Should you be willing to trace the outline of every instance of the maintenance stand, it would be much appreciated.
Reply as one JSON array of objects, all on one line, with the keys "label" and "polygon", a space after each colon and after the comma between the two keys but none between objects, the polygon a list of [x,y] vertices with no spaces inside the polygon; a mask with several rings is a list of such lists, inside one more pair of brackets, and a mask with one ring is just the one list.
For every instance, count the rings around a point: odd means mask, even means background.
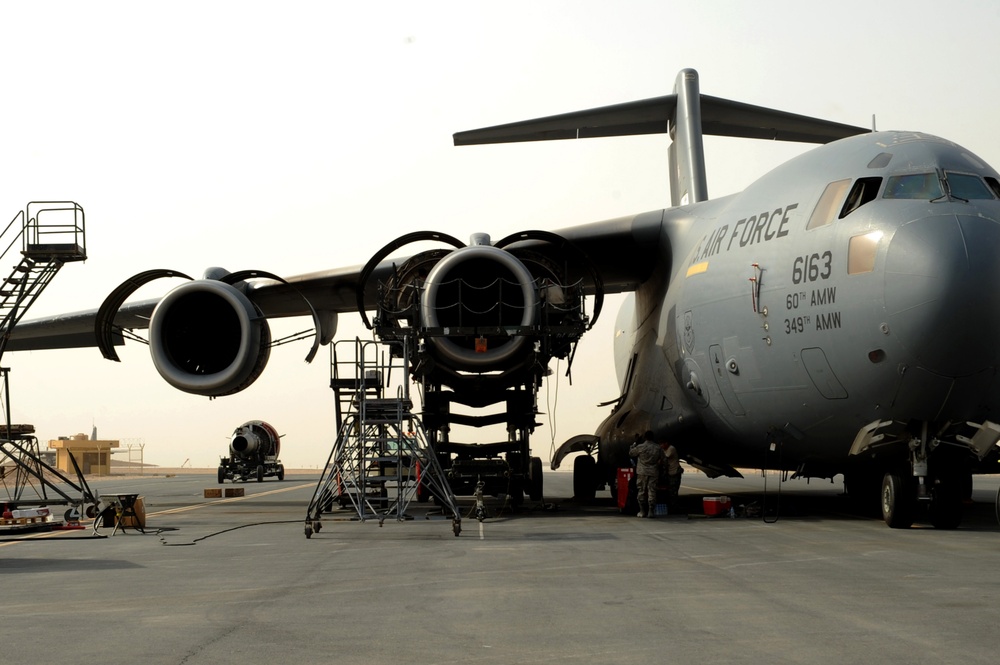
[{"label": "maintenance stand", "polygon": [[[55,276],[66,263],[86,260],[85,225],[84,211],[78,203],[65,201],[28,202],[25,211],[20,211],[0,234],[0,246],[4,247],[2,259],[13,258],[20,248],[20,257],[0,286],[0,358],[5,351],[13,329]],[[82,506],[88,517],[96,517],[99,498],[87,485],[75,459],[71,458],[76,472],[77,482],[72,481],[41,458],[32,425],[11,423],[9,368],[0,368],[0,414],[3,418],[0,428],[0,462],[10,460],[14,467],[0,466],[0,476],[7,494],[6,503],[8,508],[27,506],[69,505],[65,516],[67,521],[78,521]],[[7,481],[7,468],[13,471],[13,487]],[[30,488],[34,490],[33,498],[26,492]]]},{"label": "maintenance stand", "polygon": [[323,513],[332,515],[328,520],[377,521],[381,527],[388,518],[401,522],[414,519],[406,512],[414,497],[423,502],[433,497],[439,510],[427,514],[427,519],[451,519],[455,537],[461,533],[461,518],[456,499],[413,407],[409,392],[410,380],[407,341],[379,342],[356,339],[337,342],[331,347],[331,387],[334,391],[338,435],[308,508],[304,533],[308,539],[323,527]]}]

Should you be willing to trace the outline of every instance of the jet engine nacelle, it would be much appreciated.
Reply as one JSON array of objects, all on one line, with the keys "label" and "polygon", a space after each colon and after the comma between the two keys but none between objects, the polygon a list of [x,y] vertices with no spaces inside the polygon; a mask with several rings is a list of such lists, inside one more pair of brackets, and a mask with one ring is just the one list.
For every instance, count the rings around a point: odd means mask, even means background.
[{"label": "jet engine nacelle", "polygon": [[[454,369],[475,372],[484,372],[505,369],[521,358],[529,338],[523,335],[497,334],[498,329],[535,326],[538,314],[537,285],[531,273],[520,260],[509,252],[486,243],[454,250],[437,262],[427,276],[421,300],[421,324],[428,329],[461,330],[462,334],[450,334],[429,337],[441,359]],[[484,334],[475,334],[477,329],[491,332]]]},{"label": "jet engine nacelle", "polygon": [[160,375],[171,385],[186,392],[213,397],[236,393],[250,386],[263,371],[269,357],[271,338],[269,326],[257,307],[240,291],[229,284],[215,280],[203,279],[188,282],[174,289],[161,299],[152,313],[149,328],[149,343],[153,362]]},{"label": "jet engine nacelle", "polygon": [[264,421],[254,420],[243,424],[234,431],[230,444],[230,455],[235,458],[247,458],[262,459],[269,456],[277,458],[280,451],[280,438],[275,429]]}]

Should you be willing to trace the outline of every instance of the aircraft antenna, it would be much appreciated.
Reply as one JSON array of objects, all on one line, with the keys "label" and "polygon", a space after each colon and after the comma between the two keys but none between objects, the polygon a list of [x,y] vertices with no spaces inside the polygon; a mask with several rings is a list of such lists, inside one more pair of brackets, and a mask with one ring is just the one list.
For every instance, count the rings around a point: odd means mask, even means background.
[{"label": "aircraft antenna", "polygon": [[875,114],[872,114],[872,131],[873,133],[877,131],[876,126],[876,118]]}]

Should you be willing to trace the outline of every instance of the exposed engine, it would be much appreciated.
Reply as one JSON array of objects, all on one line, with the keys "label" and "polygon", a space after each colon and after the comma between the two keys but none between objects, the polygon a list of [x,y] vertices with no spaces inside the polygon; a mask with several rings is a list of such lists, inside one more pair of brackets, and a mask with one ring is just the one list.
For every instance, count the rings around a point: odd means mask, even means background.
[{"label": "exposed engine", "polygon": [[[442,234],[412,234],[387,245],[363,270],[359,286],[359,304],[368,278],[388,253],[409,242],[433,239],[455,246],[450,250],[434,249],[414,255],[380,279],[377,314],[372,326],[383,341],[409,339],[411,375],[421,383],[423,400],[422,420],[430,442],[456,494],[471,494],[481,482],[487,493],[508,495],[515,504],[521,503],[525,491],[534,500],[542,499],[541,459],[530,455],[529,436],[537,425],[537,394],[552,358],[571,358],[578,339],[594,323],[585,311],[585,287],[594,289],[596,300],[593,320],[599,315],[602,293],[600,281],[586,256],[558,235],[537,231],[518,234],[492,244],[486,234],[475,234],[468,246]],[[459,443],[451,438],[453,424],[478,428],[497,424],[506,425],[507,441]],[[462,405],[473,413],[454,413],[451,405]]]},{"label": "exposed engine", "polygon": [[243,423],[233,432],[229,448],[229,457],[222,457],[218,471],[218,481],[221,485],[225,480],[242,481],[255,479],[260,483],[266,477],[276,477],[279,481],[284,479],[284,468],[278,458],[280,450],[280,437],[272,426],[263,421],[256,420]]}]

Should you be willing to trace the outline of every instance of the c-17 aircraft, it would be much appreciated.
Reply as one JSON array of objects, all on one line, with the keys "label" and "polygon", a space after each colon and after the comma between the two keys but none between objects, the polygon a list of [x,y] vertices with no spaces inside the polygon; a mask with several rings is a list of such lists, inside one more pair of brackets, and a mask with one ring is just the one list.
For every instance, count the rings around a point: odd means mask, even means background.
[{"label": "c-17 aircraft", "polygon": [[[477,233],[468,245],[438,232],[417,232],[391,241],[365,265],[280,279],[266,272],[210,270],[158,299],[124,304],[137,285],[177,272],[156,269],[127,280],[96,310],[27,322],[15,328],[8,350],[97,345],[112,360],[123,331],[148,328],[154,365],[178,389],[214,397],[246,389],[265,367],[270,339],[265,317],[311,315],[317,327],[316,344],[334,339],[338,314],[358,311],[383,339],[417,336],[410,361],[423,387],[423,421],[454,485],[469,490],[474,479],[493,478],[490,489],[541,494],[540,463],[527,446],[537,412],[534,398],[552,357],[567,358],[598,315],[605,293],[628,293],[616,320],[615,359],[620,395],[597,432],[572,437],[555,453],[553,469],[574,451],[574,490],[583,499],[614,480],[636,435],[647,430],[675,444],[688,462],[712,475],[739,475],[737,468],[784,470],[805,478],[844,475],[847,492],[879,506],[889,527],[906,528],[925,513],[935,528],[957,528],[974,473],[995,470],[1000,429],[1000,270],[995,259],[1000,243],[1000,175],[980,158],[948,140],[912,131],[876,131],[702,95],[695,70],[681,70],[672,95],[454,134],[455,145],[669,133],[670,208],[552,231],[529,231],[495,242]],[[702,134],[823,144],[764,175],[741,193],[709,200]],[[448,438],[452,423],[478,426],[506,421],[510,439],[492,444],[460,444]],[[410,242],[431,240],[450,246],[401,259],[386,258]],[[453,402],[475,409],[503,403],[507,414],[465,417],[450,412]],[[585,312],[584,296],[593,296],[593,313]]]}]

